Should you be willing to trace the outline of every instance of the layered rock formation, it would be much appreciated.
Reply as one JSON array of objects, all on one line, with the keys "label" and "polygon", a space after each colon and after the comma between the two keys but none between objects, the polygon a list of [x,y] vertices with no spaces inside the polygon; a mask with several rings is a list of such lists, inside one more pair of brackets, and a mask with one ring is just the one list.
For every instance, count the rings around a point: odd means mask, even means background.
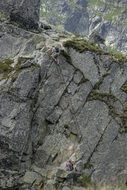
[{"label": "layered rock formation", "polygon": [[[0,123],[0,189],[26,190],[30,189],[35,190],[43,190],[57,189],[59,190],[79,188],[81,190],[89,183],[114,183],[121,182],[126,183],[127,178],[127,114],[127,61],[123,57],[119,58],[104,52],[96,46],[85,41],[81,38],[77,39],[63,34],[58,34],[52,30],[44,31],[39,34],[26,31],[10,24],[0,23]],[[47,50],[53,46],[60,46],[61,44],[63,47],[57,61],[54,60]],[[72,160],[75,169],[72,171],[66,171],[66,160]]]}]

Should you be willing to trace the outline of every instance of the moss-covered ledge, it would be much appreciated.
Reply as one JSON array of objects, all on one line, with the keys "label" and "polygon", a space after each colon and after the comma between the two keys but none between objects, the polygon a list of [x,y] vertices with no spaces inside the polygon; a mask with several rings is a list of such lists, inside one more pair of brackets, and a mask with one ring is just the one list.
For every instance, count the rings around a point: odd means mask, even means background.
[{"label": "moss-covered ledge", "polygon": [[63,46],[67,48],[72,48],[76,50],[81,53],[83,53],[85,51],[89,51],[101,54],[103,53],[103,50],[95,44],[88,41],[83,38],[72,37],[74,38],[67,39],[67,40],[63,42]]},{"label": "moss-covered ledge", "polygon": [[118,62],[121,63],[127,62],[127,57],[125,55],[118,51],[114,49],[108,48],[107,46],[107,50],[104,50],[100,48],[97,44],[93,43],[92,43],[89,41],[83,38],[79,37],[72,37],[71,39],[71,37],[67,39],[63,42],[63,46],[66,48],[72,48],[79,52],[80,53],[84,53],[82,52],[89,51],[95,53],[99,55],[106,55],[110,57],[112,61]]}]

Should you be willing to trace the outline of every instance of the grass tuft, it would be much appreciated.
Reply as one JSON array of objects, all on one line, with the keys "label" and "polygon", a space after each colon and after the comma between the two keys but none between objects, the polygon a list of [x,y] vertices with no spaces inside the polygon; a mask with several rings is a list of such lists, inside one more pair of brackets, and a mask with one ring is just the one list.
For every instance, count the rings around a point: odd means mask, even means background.
[{"label": "grass tuft", "polygon": [[104,50],[100,48],[97,44],[90,42],[89,41],[84,39],[84,38],[77,37],[73,37],[69,39],[67,39],[67,40],[63,42],[63,46],[67,48],[72,48],[79,52],[80,53],[84,53],[82,52],[88,51],[93,52],[100,55],[107,55],[107,56],[109,55],[112,61],[118,62],[120,63],[127,62],[127,57],[119,51],[115,49],[109,48],[106,49],[108,50]]},{"label": "grass tuft", "polygon": [[72,48],[76,50],[81,53],[85,51],[89,51],[97,53],[102,54],[103,50],[95,44],[90,42],[89,42],[86,40],[82,38],[79,38],[75,37],[71,39],[66,40],[68,41],[63,42],[64,47],[68,48]]}]

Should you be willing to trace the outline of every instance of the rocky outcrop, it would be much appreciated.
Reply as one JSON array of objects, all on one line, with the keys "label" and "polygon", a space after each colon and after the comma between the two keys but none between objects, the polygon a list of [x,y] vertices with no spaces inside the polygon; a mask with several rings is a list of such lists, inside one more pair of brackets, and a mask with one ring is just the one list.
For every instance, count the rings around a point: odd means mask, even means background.
[{"label": "rocky outcrop", "polygon": [[21,0],[23,1],[19,0],[1,0],[0,3],[0,11],[5,12],[9,17],[11,22],[12,21],[13,21],[28,29],[37,29],[38,27],[39,18],[40,10],[40,0]]},{"label": "rocky outcrop", "polygon": [[[84,189],[88,183],[108,183],[114,184],[120,182],[126,183],[127,178],[127,115],[127,59],[115,57],[108,53],[106,53],[96,46],[85,41],[81,38],[76,39],[61,33],[60,35],[51,30],[38,34],[26,31],[10,24],[1,23],[0,28],[0,129],[0,189],[26,190],[30,189],[35,190],[48,190],[52,189],[59,190],[67,190]],[[56,62],[52,57],[48,50],[54,46],[63,45],[61,52]],[[66,171],[66,160],[71,160],[75,169],[71,171]]]}]

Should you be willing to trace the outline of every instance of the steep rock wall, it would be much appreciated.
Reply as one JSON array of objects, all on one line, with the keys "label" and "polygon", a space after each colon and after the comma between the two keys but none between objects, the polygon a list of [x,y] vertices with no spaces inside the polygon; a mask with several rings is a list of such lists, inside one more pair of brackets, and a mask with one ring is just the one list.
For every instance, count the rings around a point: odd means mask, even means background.
[{"label": "steep rock wall", "polygon": [[[114,183],[121,182],[126,183],[127,167],[127,129],[127,118],[126,114],[127,110],[127,61],[123,59],[117,60],[97,47],[81,39],[76,40],[62,34],[58,34],[52,31],[45,31],[41,34],[37,34],[20,29],[12,25],[5,24],[1,24],[0,29],[1,36],[0,41],[0,133],[0,189],[26,190],[31,189],[37,190],[62,189],[67,186],[73,190],[78,185],[82,189],[88,182],[97,183]],[[46,52],[48,48],[61,43],[65,46],[65,50],[62,50],[57,62]],[[72,160],[76,169],[70,172],[66,171],[65,162],[70,159]]]},{"label": "steep rock wall", "polygon": [[9,0],[1,0],[0,3],[0,11],[4,12],[8,15],[9,15],[11,21],[14,21],[18,23],[22,26],[26,27],[27,29],[32,28],[38,28],[39,17],[40,11],[40,0]]}]

